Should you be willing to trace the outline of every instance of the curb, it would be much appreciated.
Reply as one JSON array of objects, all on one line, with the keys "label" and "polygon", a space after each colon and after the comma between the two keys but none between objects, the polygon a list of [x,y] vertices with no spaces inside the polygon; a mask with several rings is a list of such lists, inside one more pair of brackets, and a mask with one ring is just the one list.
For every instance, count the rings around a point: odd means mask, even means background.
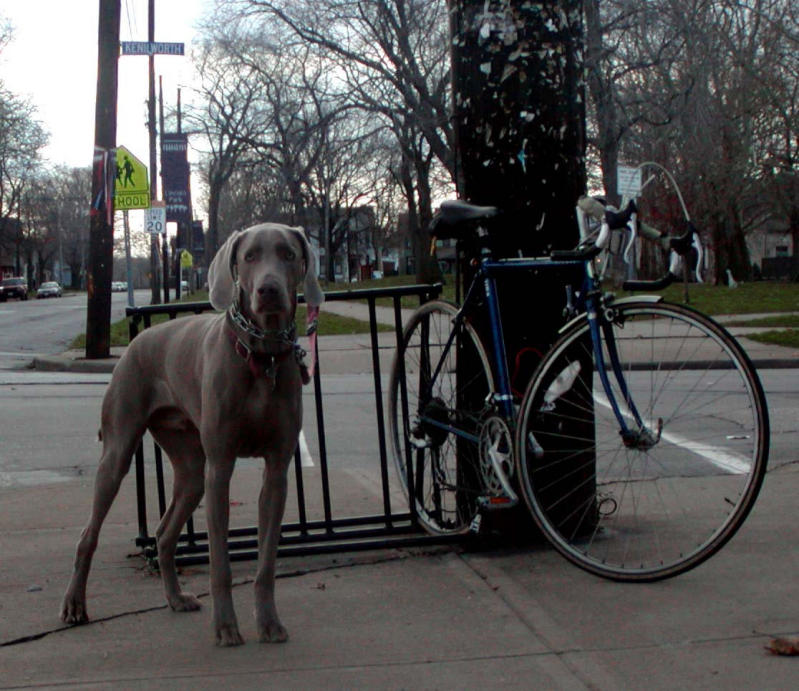
[{"label": "curb", "polygon": [[54,355],[55,356],[38,356],[33,359],[30,368],[42,372],[98,373],[112,373],[119,358],[113,356],[106,359],[93,360],[81,359],[82,358],[75,359],[67,357]]},{"label": "curb", "polygon": [[[65,356],[51,355],[53,356],[36,356],[27,368],[42,372],[92,373],[103,374],[109,374],[113,372],[116,364],[119,360],[119,356],[112,356],[106,359],[90,360],[83,358],[73,358]],[[799,369],[799,359],[793,358],[782,358],[774,357],[753,359],[752,363],[757,370],[778,369]]]}]

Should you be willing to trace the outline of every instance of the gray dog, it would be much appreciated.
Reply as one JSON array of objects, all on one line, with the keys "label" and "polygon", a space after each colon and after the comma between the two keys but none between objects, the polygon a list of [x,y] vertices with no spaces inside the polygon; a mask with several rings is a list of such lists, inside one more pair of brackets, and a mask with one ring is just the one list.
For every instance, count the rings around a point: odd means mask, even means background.
[{"label": "gray dog", "polygon": [[325,299],[316,280],[314,257],[302,229],[275,224],[262,224],[234,234],[220,249],[209,268],[210,299],[214,307],[225,312],[175,320],[146,330],[136,337],[118,363],[103,402],[100,434],[104,446],[96,478],[92,515],[78,542],[74,571],[61,606],[61,619],[69,624],[87,622],[86,585],[101,526],[127,472],[140,437],[148,429],[170,459],[174,474],[173,498],[156,531],[160,568],[168,604],[174,611],[193,611],[201,607],[197,597],[180,589],[174,561],[177,540],[187,520],[205,493],[210,554],[210,574],[215,635],[218,646],[243,644],[233,606],[227,538],[229,519],[229,485],[236,457],[262,456],[265,460],[264,480],[259,499],[258,520],[259,561],[255,583],[255,615],[260,641],[284,642],[288,635],[278,616],[274,599],[275,561],[287,490],[287,472],[301,429],[301,385],[308,375],[295,339],[296,290],[302,282],[308,305],[317,306]]}]

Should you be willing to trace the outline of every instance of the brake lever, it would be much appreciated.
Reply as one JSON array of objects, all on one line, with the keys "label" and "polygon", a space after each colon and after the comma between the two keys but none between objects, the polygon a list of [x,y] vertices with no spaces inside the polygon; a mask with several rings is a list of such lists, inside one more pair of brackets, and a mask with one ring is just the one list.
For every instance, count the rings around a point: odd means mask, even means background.
[{"label": "brake lever", "polygon": [[630,216],[630,219],[626,225],[626,230],[628,234],[628,238],[626,246],[623,253],[624,262],[628,265],[630,264],[630,254],[632,250],[634,242],[638,234],[637,219],[637,213],[633,212]]},{"label": "brake lever", "polygon": [[692,245],[697,254],[697,259],[695,269],[695,275],[698,283],[704,283],[703,279],[701,275],[701,270],[703,258],[703,247],[700,239],[698,233],[694,230],[692,241]]}]

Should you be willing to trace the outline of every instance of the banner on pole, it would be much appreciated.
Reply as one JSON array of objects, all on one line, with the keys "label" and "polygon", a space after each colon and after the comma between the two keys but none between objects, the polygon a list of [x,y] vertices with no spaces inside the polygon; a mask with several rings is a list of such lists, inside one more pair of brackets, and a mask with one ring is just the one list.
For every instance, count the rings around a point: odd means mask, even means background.
[{"label": "banner on pole", "polygon": [[189,165],[187,159],[187,135],[183,133],[161,133],[161,155],[163,190],[163,196],[166,203],[166,218],[167,222],[191,223],[191,202],[189,184]]}]

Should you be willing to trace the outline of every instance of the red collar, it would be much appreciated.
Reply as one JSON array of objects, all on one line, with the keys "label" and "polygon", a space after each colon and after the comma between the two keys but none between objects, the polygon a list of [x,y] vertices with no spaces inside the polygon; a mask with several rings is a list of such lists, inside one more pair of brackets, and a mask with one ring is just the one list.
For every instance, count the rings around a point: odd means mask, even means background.
[{"label": "red collar", "polygon": [[227,328],[226,333],[237,354],[245,361],[254,377],[258,378],[263,377],[270,380],[274,383],[276,378],[278,365],[292,355],[295,351],[294,346],[288,349],[274,354],[255,351],[243,341],[232,328]]},{"label": "red collar", "polygon": [[304,359],[307,353],[302,349],[296,341],[283,343],[290,346],[275,353],[262,352],[254,349],[243,340],[237,330],[235,321],[231,317],[230,313],[226,314],[227,323],[226,333],[237,354],[245,361],[254,377],[258,378],[263,377],[269,379],[275,386],[278,365],[293,354],[299,367],[303,384],[307,384],[313,379],[316,361],[316,335],[319,311],[319,307],[309,305],[307,331],[309,342],[311,362],[310,366],[306,365]]}]

